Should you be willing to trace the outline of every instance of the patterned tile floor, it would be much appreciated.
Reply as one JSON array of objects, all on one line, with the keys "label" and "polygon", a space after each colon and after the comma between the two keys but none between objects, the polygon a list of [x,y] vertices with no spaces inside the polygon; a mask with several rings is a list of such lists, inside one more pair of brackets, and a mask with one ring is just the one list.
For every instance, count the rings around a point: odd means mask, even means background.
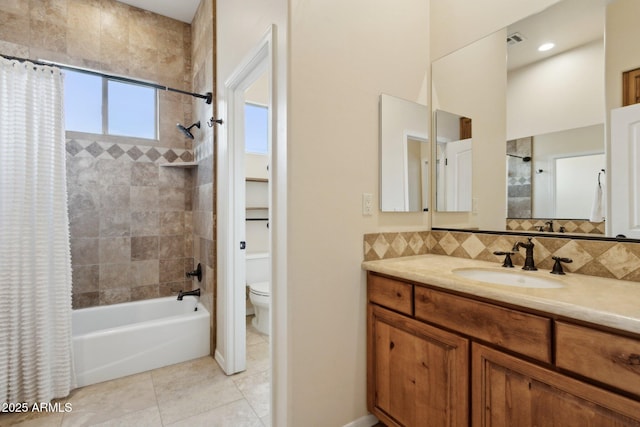
[{"label": "patterned tile floor", "polygon": [[251,325],[248,317],[247,330],[247,371],[231,376],[226,376],[210,356],[74,390],[64,402],[70,402],[73,410],[68,413],[50,413],[0,414],[0,426],[44,427],[93,426],[146,427],[167,426],[176,427],[195,427],[199,426],[216,427],[269,427],[269,346],[268,337],[258,333]]}]

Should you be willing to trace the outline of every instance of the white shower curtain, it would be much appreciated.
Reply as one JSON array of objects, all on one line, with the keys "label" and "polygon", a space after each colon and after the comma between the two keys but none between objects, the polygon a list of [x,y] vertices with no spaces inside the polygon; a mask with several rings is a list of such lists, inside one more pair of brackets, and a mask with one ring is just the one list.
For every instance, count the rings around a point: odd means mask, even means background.
[{"label": "white shower curtain", "polygon": [[62,76],[59,69],[14,61],[0,57],[0,401],[9,403],[28,402],[47,402],[54,398],[67,396],[74,383],[72,360],[71,335],[71,267],[66,182]]}]

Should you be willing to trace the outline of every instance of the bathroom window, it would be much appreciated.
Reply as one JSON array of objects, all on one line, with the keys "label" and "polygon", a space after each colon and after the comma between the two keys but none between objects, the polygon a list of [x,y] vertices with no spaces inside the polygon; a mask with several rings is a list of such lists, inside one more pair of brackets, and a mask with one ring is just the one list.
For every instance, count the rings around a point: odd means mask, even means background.
[{"label": "bathroom window", "polygon": [[66,70],[64,74],[65,96],[65,130],[91,133],[151,139],[157,139],[157,98],[155,89],[134,84],[121,82],[104,77]]},{"label": "bathroom window", "polygon": [[268,107],[251,103],[245,103],[245,151],[250,153],[261,154],[268,154]]}]

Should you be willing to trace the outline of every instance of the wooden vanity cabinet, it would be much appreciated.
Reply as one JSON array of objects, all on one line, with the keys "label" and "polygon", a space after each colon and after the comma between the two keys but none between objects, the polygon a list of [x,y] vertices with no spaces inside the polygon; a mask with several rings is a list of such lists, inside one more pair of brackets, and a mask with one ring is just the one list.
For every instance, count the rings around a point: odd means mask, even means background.
[{"label": "wooden vanity cabinet", "polygon": [[368,326],[369,337],[368,342],[368,402],[369,410],[388,426],[423,426],[427,427],[468,426],[468,357],[469,341],[459,336],[425,324],[376,305],[369,305]]},{"label": "wooden vanity cabinet", "polygon": [[[597,330],[469,298],[368,272],[367,408],[387,426],[471,426],[475,427],[548,426],[640,426],[640,400],[632,398],[639,395],[640,370],[636,363],[640,353],[640,340]],[[567,371],[577,373],[577,379],[567,375]],[[615,390],[632,393],[627,398]],[[584,378],[595,380],[590,385]],[[600,384],[611,385],[607,390]]]},{"label": "wooden vanity cabinet", "polygon": [[640,426],[640,404],[627,398],[582,382],[496,350],[474,343],[472,351],[472,391],[473,427],[506,426],[592,426],[596,427],[613,426]]}]

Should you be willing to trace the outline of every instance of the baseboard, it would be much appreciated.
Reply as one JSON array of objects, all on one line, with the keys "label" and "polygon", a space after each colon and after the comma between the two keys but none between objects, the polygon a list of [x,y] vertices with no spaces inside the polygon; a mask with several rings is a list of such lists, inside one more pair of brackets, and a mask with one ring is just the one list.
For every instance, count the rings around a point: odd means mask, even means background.
[{"label": "baseboard", "polygon": [[342,427],[369,427],[373,426],[379,422],[379,421],[374,415],[370,414],[364,416],[345,425]]},{"label": "baseboard", "polygon": [[224,367],[226,366],[225,359],[221,353],[216,349],[214,353],[214,358],[217,362],[221,369],[223,369],[223,373],[224,371]]}]

